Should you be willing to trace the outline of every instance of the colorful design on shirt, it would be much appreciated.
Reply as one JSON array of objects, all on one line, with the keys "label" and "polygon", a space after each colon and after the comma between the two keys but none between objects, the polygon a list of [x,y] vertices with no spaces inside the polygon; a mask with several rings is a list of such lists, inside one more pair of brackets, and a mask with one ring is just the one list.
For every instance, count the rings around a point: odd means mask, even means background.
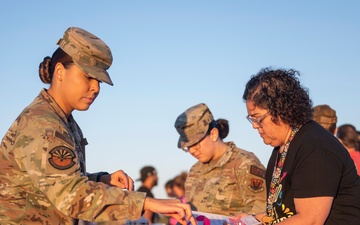
[{"label": "colorful design on shirt", "polygon": [[[281,176],[282,171],[285,161],[290,143],[295,135],[299,129],[300,128],[294,128],[291,132],[290,136],[286,142],[283,150],[280,154],[280,159],[279,157],[276,161],[275,159],[275,165],[270,185],[267,203],[266,211],[267,217],[271,218],[272,216],[273,220],[270,224],[274,224],[278,222],[279,222],[279,216],[276,211],[276,205],[282,205],[283,210],[286,209],[289,211],[291,210],[287,208],[282,204],[282,189],[283,187],[281,183],[286,176],[288,174],[284,171],[283,175]],[[280,218],[281,221],[293,215],[293,213],[291,213],[291,215],[286,214],[286,215],[287,216]],[[279,200],[278,202],[279,198],[280,196],[280,202]]]},{"label": "colorful design on shirt", "polygon": [[[278,184],[280,185],[276,187],[276,190],[274,196],[274,205],[273,209],[274,213],[273,212],[274,218],[274,220],[269,224],[275,224],[285,220],[295,214],[295,213],[290,210],[290,208],[286,207],[286,205],[282,203],[283,201],[283,186],[282,184]],[[285,178],[287,174],[287,172],[284,172],[281,177],[280,182],[281,183]],[[275,206],[277,208],[281,207],[281,214],[280,216],[277,212],[276,214]]]},{"label": "colorful design on shirt", "polygon": [[282,208],[282,212],[287,215],[289,216],[287,217],[289,217],[295,214],[289,210],[291,209],[289,208],[288,208],[284,205],[286,204],[282,204],[281,206]]},{"label": "colorful design on shirt", "polygon": [[282,215],[285,215],[281,217],[279,217],[279,216],[276,212],[275,208],[273,208],[274,214],[275,219],[269,223],[271,224],[271,225],[279,223],[294,215],[294,212],[291,212],[289,208],[287,208],[283,203],[281,206]]},{"label": "colorful design on shirt", "polygon": [[76,158],[75,153],[70,149],[64,146],[58,146],[54,148],[49,152],[51,156],[49,159],[50,164],[55,168],[59,170],[65,170],[70,168],[75,165],[75,163],[73,159]]}]

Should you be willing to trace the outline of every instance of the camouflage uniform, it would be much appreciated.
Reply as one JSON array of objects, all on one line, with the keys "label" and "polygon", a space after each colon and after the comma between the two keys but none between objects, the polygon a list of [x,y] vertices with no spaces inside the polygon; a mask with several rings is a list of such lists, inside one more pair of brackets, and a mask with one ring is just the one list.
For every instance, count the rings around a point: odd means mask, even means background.
[{"label": "camouflage uniform", "polygon": [[[108,186],[102,183],[89,180],[85,173],[85,149],[86,141],[83,137],[80,129],[71,115],[67,118],[55,101],[44,89],[38,96],[20,115],[12,125],[2,140],[0,151],[0,218],[1,224],[74,224],[74,218],[91,221],[119,221],[123,224],[129,219],[134,220],[140,218],[145,198],[145,193],[124,191],[120,188]],[[96,179],[96,174],[89,174],[92,180]]]},{"label": "camouflage uniform", "polygon": [[242,212],[251,213],[257,213],[264,212],[266,205],[266,198],[265,181],[264,177],[265,173],[265,168],[254,154],[241,149],[237,148],[233,142],[226,142],[228,147],[225,153],[219,158],[208,163],[197,162],[190,170],[185,186],[186,191],[185,196],[187,201],[195,207],[197,211],[213,213],[231,216]]}]

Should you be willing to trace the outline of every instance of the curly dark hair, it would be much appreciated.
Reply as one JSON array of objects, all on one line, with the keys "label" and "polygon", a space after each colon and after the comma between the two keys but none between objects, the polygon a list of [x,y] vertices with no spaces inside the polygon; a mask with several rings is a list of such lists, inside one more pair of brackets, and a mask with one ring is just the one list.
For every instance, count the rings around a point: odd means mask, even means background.
[{"label": "curly dark hair", "polygon": [[301,75],[298,71],[291,69],[287,70],[283,69],[278,69],[274,70],[269,67],[260,70],[256,75],[252,75],[246,86],[243,96],[243,101],[253,101],[255,105],[263,109],[267,109],[271,116],[274,123],[278,124],[278,117],[285,123],[294,128],[304,124],[312,119],[312,100],[309,98],[308,89],[302,87],[297,77]]}]

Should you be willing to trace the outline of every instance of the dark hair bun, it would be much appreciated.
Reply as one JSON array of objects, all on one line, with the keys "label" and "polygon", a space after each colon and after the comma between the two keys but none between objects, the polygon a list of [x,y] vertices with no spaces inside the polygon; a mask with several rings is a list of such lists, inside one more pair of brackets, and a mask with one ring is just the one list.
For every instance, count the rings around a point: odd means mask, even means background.
[{"label": "dark hair bun", "polygon": [[44,61],[40,63],[39,68],[39,76],[42,82],[46,84],[50,84],[51,82],[52,74],[50,72],[50,67],[51,57],[47,56],[42,60]]}]

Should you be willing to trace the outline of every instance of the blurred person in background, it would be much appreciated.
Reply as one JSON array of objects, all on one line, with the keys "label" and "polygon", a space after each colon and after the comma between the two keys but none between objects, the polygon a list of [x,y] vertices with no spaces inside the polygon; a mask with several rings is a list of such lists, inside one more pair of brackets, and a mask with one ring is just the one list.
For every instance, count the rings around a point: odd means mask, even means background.
[{"label": "blurred person in background", "polygon": [[340,126],[339,126],[337,130],[336,136],[348,151],[355,164],[358,173],[360,176],[360,151],[358,151],[359,145],[358,138],[355,126],[354,126],[350,124],[345,124]]},{"label": "blurred person in background", "polygon": [[[176,198],[180,199],[181,202],[186,203],[185,192],[185,184],[187,176],[188,175],[187,172],[182,172],[182,173],[174,178],[173,179],[173,192]],[[174,225],[178,224],[177,220],[173,219],[175,218],[170,218],[169,223],[170,225]]]},{"label": "blurred person in background", "polygon": [[[154,196],[152,192],[153,187],[157,186],[158,182],[158,177],[156,169],[152,166],[144,166],[140,171],[140,178],[137,179],[137,181],[141,181],[141,185],[137,190],[138,192],[142,192],[146,193],[146,196],[149,197],[154,198]],[[149,224],[155,223],[159,222],[159,215],[149,210],[144,210],[141,216],[147,220],[148,220]]]},{"label": "blurred person in background", "polygon": [[358,129],[357,133],[358,141],[358,151],[360,151],[360,132]]},{"label": "blurred person in background", "polygon": [[166,182],[164,187],[167,195],[170,198],[174,198],[175,196],[173,192],[173,183],[174,183],[173,179],[171,179]]},{"label": "blurred person in background", "polygon": [[318,123],[323,127],[329,131],[331,133],[335,135],[336,131],[337,122],[337,118],[336,111],[329,106],[329,105],[324,104],[322,105],[318,105],[313,108],[313,115],[312,119]]},{"label": "blurred person in background", "polygon": [[186,179],[188,175],[187,172],[182,172],[180,175],[176,176],[173,180],[173,192],[176,198],[180,199],[181,201],[181,202],[185,203],[186,202],[185,195],[185,185]]}]

